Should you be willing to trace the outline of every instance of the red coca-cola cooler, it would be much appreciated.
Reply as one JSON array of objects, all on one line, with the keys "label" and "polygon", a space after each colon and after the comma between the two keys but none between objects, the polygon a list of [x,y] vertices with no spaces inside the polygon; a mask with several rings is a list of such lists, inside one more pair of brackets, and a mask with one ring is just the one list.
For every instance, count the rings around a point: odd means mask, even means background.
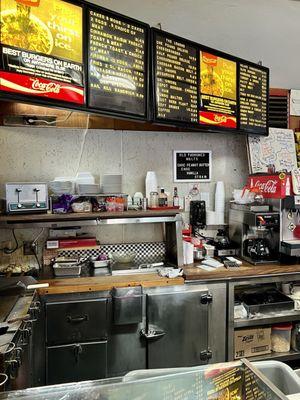
[{"label": "red coca-cola cooler", "polygon": [[291,175],[284,173],[280,173],[278,174],[261,174],[249,175],[247,182],[247,188],[258,193],[263,195],[264,198],[282,199],[292,194],[291,191]]}]

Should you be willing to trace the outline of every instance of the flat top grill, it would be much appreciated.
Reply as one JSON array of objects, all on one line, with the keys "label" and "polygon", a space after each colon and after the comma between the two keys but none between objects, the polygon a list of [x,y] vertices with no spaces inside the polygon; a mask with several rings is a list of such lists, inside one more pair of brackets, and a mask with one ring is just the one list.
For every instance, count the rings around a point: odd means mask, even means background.
[{"label": "flat top grill", "polygon": [[0,296],[0,322],[4,322],[5,321],[15,305],[17,303],[19,296],[15,295],[10,295],[12,296]]}]

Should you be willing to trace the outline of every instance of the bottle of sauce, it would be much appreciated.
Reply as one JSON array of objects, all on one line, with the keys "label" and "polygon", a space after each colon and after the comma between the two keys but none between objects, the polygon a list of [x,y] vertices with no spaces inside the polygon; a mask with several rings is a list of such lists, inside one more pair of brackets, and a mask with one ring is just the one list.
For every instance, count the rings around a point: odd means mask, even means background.
[{"label": "bottle of sauce", "polygon": [[173,203],[173,207],[179,207],[179,198],[178,194],[177,187],[174,187]]},{"label": "bottle of sauce", "polygon": [[161,207],[166,207],[168,204],[168,198],[165,192],[164,188],[161,188],[160,195],[159,193],[158,200],[158,206]]}]

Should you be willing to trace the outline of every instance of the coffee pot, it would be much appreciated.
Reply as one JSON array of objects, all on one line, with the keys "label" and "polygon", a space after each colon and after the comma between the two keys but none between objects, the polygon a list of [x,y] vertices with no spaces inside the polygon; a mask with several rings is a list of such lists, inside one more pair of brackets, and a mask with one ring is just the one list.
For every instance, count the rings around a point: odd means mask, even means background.
[{"label": "coffee pot", "polygon": [[221,248],[225,249],[229,247],[230,245],[230,241],[227,235],[225,230],[223,229],[218,229],[217,235],[216,236],[214,240],[215,244],[216,244],[217,248],[221,249]]},{"label": "coffee pot", "polygon": [[245,254],[252,259],[257,260],[262,260],[267,259],[270,257],[270,253],[269,244],[267,240],[263,238],[257,238],[253,239],[248,239],[244,242],[244,246]]}]

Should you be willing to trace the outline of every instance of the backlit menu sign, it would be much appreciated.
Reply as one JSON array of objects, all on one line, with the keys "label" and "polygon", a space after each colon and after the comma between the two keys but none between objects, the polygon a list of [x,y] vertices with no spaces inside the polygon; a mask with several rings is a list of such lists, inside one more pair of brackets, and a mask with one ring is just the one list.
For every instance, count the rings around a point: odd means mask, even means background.
[{"label": "backlit menu sign", "polygon": [[85,103],[84,94],[83,47],[83,7],[60,0],[1,0],[0,25],[0,90],[22,95],[48,99],[81,105]]},{"label": "backlit menu sign", "polygon": [[235,129],[237,126],[237,76],[236,72],[237,66],[236,62],[223,58],[211,53],[200,51],[200,101],[199,120],[200,124],[215,126],[218,126]]},{"label": "backlit menu sign", "polygon": [[88,40],[89,60],[89,66],[88,79],[89,85],[88,106],[98,110],[103,110],[142,117],[147,115],[147,43],[147,26],[141,23],[98,9],[91,8],[88,13],[89,23],[89,36]]},{"label": "backlit menu sign", "polygon": [[242,62],[240,65],[239,79],[240,93],[240,128],[249,131],[258,132],[265,132],[267,125],[268,99],[268,72],[251,65]]},{"label": "backlit menu sign", "polygon": [[158,118],[169,120],[192,123],[197,123],[198,118],[197,67],[197,50],[193,47],[178,40],[163,36],[158,33],[155,35],[156,69],[155,77],[156,81],[156,101],[157,107],[156,114]]},{"label": "backlit menu sign", "polygon": [[154,104],[154,121],[161,123],[180,125],[186,128],[218,130],[237,132],[249,132],[268,135],[268,88],[269,74],[268,69],[203,46],[168,33],[152,28],[153,80]]}]

